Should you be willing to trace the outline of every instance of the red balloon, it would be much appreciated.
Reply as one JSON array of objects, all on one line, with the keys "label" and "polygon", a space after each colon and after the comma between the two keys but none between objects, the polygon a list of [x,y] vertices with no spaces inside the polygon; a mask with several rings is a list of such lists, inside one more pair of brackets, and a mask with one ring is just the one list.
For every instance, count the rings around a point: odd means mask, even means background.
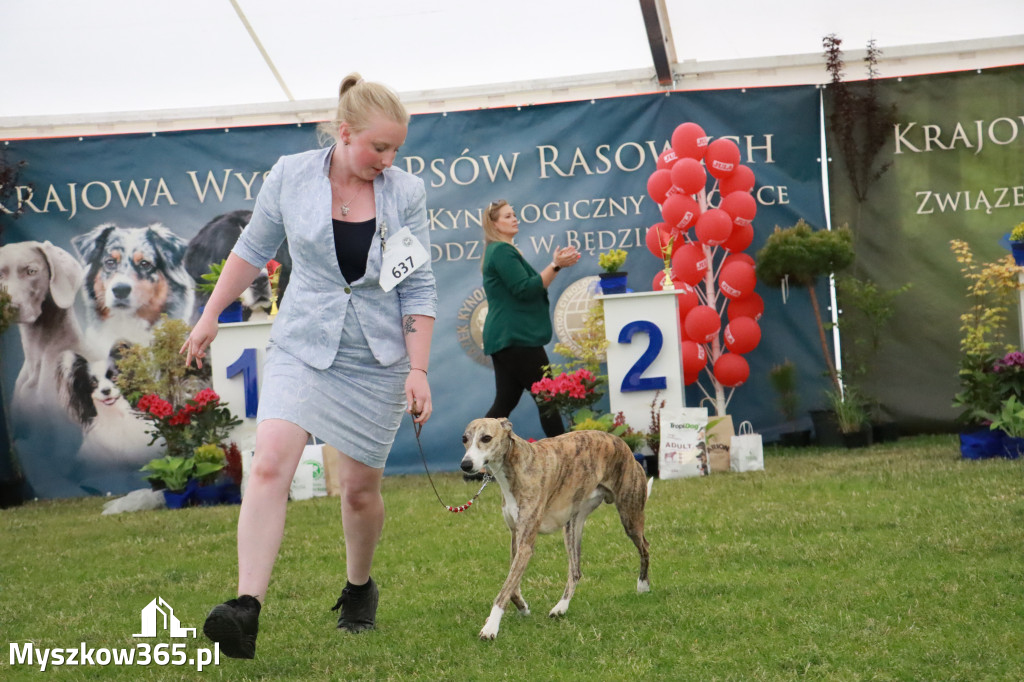
[{"label": "red balloon", "polygon": [[673,279],[682,281],[691,285],[695,285],[703,279],[708,268],[708,261],[700,245],[693,243],[689,243],[680,247],[672,257]]},{"label": "red balloon", "polygon": [[684,386],[688,386],[695,383],[699,380],[700,376],[700,371],[690,374],[684,372],[684,376],[683,380]]},{"label": "red balloon", "polygon": [[689,312],[700,304],[699,296],[694,288],[684,282],[673,280],[676,287],[677,295],[677,309],[681,333],[685,333],[685,319]]},{"label": "red balloon", "polygon": [[[654,277],[652,283],[652,291],[661,291],[664,287],[665,271],[660,269]],[[685,283],[680,281],[672,280],[672,282],[676,289],[680,289],[682,287],[688,287]]]},{"label": "red balloon", "polygon": [[696,237],[700,242],[709,246],[716,246],[726,241],[730,236],[733,229],[732,220],[728,213],[720,209],[709,209],[698,218],[695,230]]},{"label": "red balloon", "polygon": [[700,212],[699,204],[691,196],[684,194],[673,194],[667,198],[662,206],[662,215],[666,223],[680,230],[685,230],[695,222]]},{"label": "red balloon", "polygon": [[731,299],[741,299],[753,293],[756,283],[756,274],[754,266],[743,262],[734,262],[722,267],[719,276],[719,287],[723,295]]},{"label": "red balloon", "polygon": [[738,165],[732,174],[720,180],[719,185],[719,193],[723,197],[731,193],[739,191],[745,192],[749,192],[753,189],[755,182],[755,177],[753,172],[748,166],[742,165]]},{"label": "red balloon", "polygon": [[757,203],[753,196],[746,192],[733,192],[723,197],[719,207],[732,217],[733,221],[737,224],[742,225],[744,224],[749,225],[755,216],[757,211]]},{"label": "red balloon", "polygon": [[732,263],[737,262],[742,262],[747,263],[752,266],[755,266],[755,261],[753,257],[746,253],[734,253],[726,257],[722,262],[722,268],[723,268]]},{"label": "red balloon", "polygon": [[666,199],[666,193],[672,188],[672,181],[671,172],[667,170],[656,170],[650,176],[647,183],[647,191],[651,198],[658,204],[663,204]]},{"label": "red balloon", "polygon": [[698,374],[705,366],[707,362],[707,353],[702,345],[696,343],[690,340],[686,340],[681,343],[681,358],[683,371],[685,375],[689,375]]},{"label": "red balloon", "polygon": [[719,138],[708,145],[705,157],[705,161],[708,173],[720,180],[724,179],[734,172],[740,161],[740,151],[735,143],[727,139]]},{"label": "red balloon", "polygon": [[698,305],[687,314],[684,326],[688,337],[696,343],[708,343],[715,337],[721,328],[721,320],[714,308],[706,305]]},{"label": "red balloon", "polygon": [[708,146],[708,138],[703,129],[697,123],[687,122],[679,125],[674,131],[671,138],[671,145],[677,156],[691,158],[699,160],[703,159]]},{"label": "red balloon", "polygon": [[755,292],[743,298],[731,300],[728,304],[726,311],[728,320],[731,322],[740,317],[748,317],[756,321],[760,319],[764,310],[764,302],[760,295]]},{"label": "red balloon", "polygon": [[753,240],[754,234],[753,226],[749,224],[741,225],[734,222],[731,236],[720,246],[724,249],[735,254],[744,250],[749,247]]},{"label": "red balloon", "polygon": [[745,382],[749,376],[750,370],[749,365],[745,359],[741,356],[733,353],[723,353],[714,364],[713,369],[713,373],[715,377],[723,386],[730,387],[738,386]]},{"label": "red balloon", "polygon": [[679,158],[673,149],[667,149],[659,155],[656,166],[659,169],[670,170],[679,159]]},{"label": "red balloon", "polygon": [[761,340],[761,331],[757,322],[748,317],[738,317],[727,324],[723,333],[725,344],[729,351],[740,354],[745,354],[755,349]]},{"label": "red balloon", "polygon": [[705,188],[707,177],[706,170],[701,162],[692,158],[686,157],[680,159],[672,168],[670,172],[673,185],[679,188],[686,194],[696,194]]}]

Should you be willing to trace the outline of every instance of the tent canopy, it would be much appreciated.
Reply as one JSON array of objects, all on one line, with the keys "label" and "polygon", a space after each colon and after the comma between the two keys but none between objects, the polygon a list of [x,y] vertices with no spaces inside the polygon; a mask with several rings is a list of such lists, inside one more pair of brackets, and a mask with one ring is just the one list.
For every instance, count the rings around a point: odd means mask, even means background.
[{"label": "tent canopy", "polygon": [[[638,70],[654,91],[659,40],[672,63],[693,66],[708,62],[821,53],[821,37],[835,32],[853,52],[873,38],[881,48],[1004,37],[1024,24],[1024,5],[1018,0],[977,0],[968,12],[955,0],[908,0],[895,5],[885,0],[865,0],[856,4],[790,0],[771,5],[745,0],[723,3],[696,3],[683,0],[456,0],[365,2],[309,0],[188,0],[102,0],[96,4],[63,0],[7,3],[2,16],[6,28],[0,51],[10,77],[0,104],[0,130],[31,117],[238,106],[332,98],[343,75],[353,70],[405,93],[424,93]],[[662,24],[651,23],[651,11],[661,14]]]}]

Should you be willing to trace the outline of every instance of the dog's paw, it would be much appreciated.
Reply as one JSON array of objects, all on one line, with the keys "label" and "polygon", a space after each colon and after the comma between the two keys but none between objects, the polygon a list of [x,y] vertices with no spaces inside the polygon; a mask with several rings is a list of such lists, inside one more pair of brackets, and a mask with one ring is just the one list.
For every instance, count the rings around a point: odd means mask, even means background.
[{"label": "dog's paw", "polygon": [[479,633],[479,639],[487,641],[488,640],[493,640],[496,638],[499,628],[497,624],[492,625],[491,621],[489,618]]},{"label": "dog's paw", "polygon": [[650,591],[650,583],[646,580],[638,579],[637,588],[637,593],[645,593]]},{"label": "dog's paw", "polygon": [[567,612],[569,605],[569,601],[565,599],[562,599],[552,608],[548,615],[553,618],[562,616]]}]

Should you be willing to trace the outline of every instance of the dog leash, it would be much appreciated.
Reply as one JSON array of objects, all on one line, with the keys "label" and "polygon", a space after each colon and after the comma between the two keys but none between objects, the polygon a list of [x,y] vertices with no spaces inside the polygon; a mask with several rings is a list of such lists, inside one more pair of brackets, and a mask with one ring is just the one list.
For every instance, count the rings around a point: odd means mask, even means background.
[{"label": "dog leash", "polygon": [[489,482],[494,479],[490,475],[485,473],[483,479],[483,483],[474,496],[465,504],[455,507],[445,504],[439,494],[430,474],[421,441],[420,436],[422,428],[422,424],[415,422],[415,418],[419,413],[410,413],[413,420],[414,431],[420,455],[430,483],[440,504],[450,512],[455,513],[463,512],[469,509],[482,492]]}]

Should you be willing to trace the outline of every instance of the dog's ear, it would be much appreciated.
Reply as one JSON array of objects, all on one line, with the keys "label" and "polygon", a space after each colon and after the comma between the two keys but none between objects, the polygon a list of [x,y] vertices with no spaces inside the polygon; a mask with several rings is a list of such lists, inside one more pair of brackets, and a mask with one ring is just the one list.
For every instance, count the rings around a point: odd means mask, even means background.
[{"label": "dog's ear", "polygon": [[157,252],[165,266],[164,271],[170,279],[188,289],[192,288],[195,284],[193,277],[184,269],[184,258],[188,245],[187,241],[162,224],[155,223],[147,227],[146,236]]},{"label": "dog's ear", "polygon": [[84,271],[81,266],[69,252],[54,245],[50,241],[45,241],[40,245],[40,249],[47,262],[50,271],[49,286],[50,294],[56,304],[63,309],[70,308],[74,302],[75,296],[83,281]]},{"label": "dog's ear", "polygon": [[83,264],[87,264],[93,261],[98,252],[103,248],[111,231],[117,227],[112,223],[106,223],[98,226],[87,233],[73,237],[71,243]]},{"label": "dog's ear", "polygon": [[500,418],[499,422],[503,430],[507,432],[511,433],[513,429],[513,426],[510,421],[506,418]]}]

